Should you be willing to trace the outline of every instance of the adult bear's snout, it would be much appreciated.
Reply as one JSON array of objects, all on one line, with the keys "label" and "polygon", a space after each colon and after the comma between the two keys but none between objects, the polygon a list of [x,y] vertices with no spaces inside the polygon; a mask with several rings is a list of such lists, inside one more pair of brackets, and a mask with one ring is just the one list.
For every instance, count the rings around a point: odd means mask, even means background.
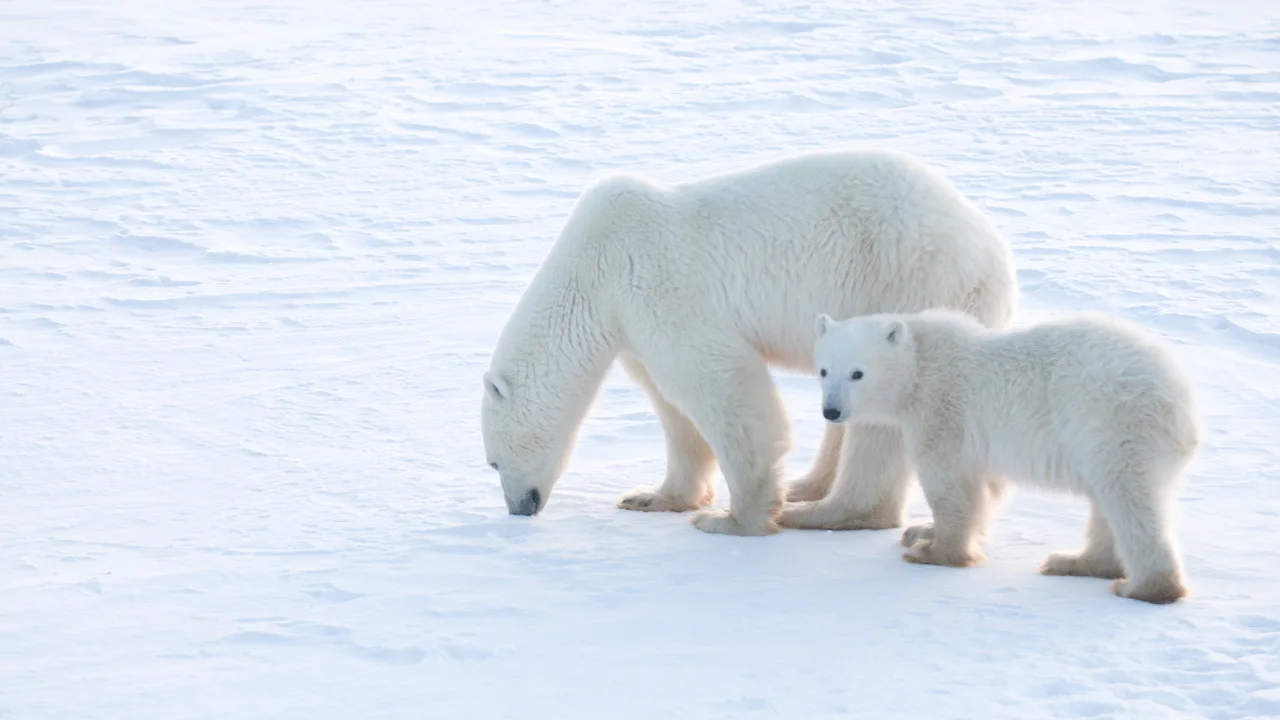
[{"label": "adult bear's snout", "polygon": [[517,501],[513,501],[508,498],[508,503],[509,513],[513,515],[530,516],[535,515],[540,511],[542,504],[542,496],[539,490],[535,488],[526,493]]},{"label": "adult bear's snout", "polygon": [[836,408],[828,406],[823,408],[823,416],[826,420],[834,422],[840,418],[841,412]]}]

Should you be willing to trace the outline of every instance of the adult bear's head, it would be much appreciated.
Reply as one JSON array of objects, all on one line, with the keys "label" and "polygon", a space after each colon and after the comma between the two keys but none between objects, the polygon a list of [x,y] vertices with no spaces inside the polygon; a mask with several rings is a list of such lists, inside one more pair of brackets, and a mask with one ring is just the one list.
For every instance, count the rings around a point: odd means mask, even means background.
[{"label": "adult bear's head", "polygon": [[576,433],[577,423],[565,428],[559,412],[549,410],[561,405],[563,398],[547,396],[549,391],[534,383],[522,384],[517,377],[509,380],[501,373],[491,370],[484,375],[484,393],[481,410],[481,426],[487,462],[498,473],[508,509],[511,515],[536,515],[546,504],[554,486],[566,467]]},{"label": "adult bear's head", "polygon": [[530,282],[499,336],[484,377],[481,422],[487,462],[498,471],[509,511],[516,515],[535,515],[546,505],[553,487],[565,469],[582,422],[620,348],[621,339],[613,300],[620,270],[630,268],[619,253],[626,243],[615,242],[615,212],[608,207],[600,208],[599,191],[587,191],[581,199],[552,248]]}]

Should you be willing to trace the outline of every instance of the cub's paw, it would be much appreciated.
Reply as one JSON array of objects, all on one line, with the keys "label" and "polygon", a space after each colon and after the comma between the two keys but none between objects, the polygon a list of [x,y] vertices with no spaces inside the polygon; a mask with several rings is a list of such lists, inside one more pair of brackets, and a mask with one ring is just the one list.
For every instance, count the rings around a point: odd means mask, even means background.
[{"label": "cub's paw", "polygon": [[1126,579],[1117,580],[1112,586],[1112,591],[1117,596],[1160,605],[1173,603],[1187,596],[1188,592],[1181,581],[1176,575],[1170,574],[1150,577],[1140,584],[1135,584]]},{"label": "cub's paw", "polygon": [[765,517],[761,521],[746,523],[735,517],[725,510],[702,510],[692,520],[692,524],[699,530],[710,533],[743,536],[761,536],[768,535],[778,532],[778,526],[771,518]]},{"label": "cub's paw", "polygon": [[1051,553],[1040,567],[1040,572],[1045,575],[1058,576],[1069,576],[1096,577],[1106,579],[1118,579],[1124,576],[1123,568],[1117,564],[1099,561],[1078,553]]}]

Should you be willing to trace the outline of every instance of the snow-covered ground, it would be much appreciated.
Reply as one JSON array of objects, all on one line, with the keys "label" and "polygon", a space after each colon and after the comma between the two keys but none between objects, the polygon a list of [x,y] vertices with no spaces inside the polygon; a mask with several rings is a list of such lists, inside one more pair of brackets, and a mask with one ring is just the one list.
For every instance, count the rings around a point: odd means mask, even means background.
[{"label": "snow-covered ground", "polygon": [[[1260,2],[743,2],[86,2],[0,3],[0,717],[826,718],[1278,717],[1280,703],[1280,11]],[[1085,503],[1021,490],[998,519],[983,568],[959,570],[908,565],[900,558],[899,532],[796,532],[754,539],[704,535],[683,516],[627,513],[612,506],[620,492],[662,477],[662,433],[641,391],[615,373],[585,426],[573,464],[539,518],[508,517],[477,428],[481,373],[503,322],[588,180],[619,168],[674,182],[828,145],[906,149],[939,167],[996,220],[1015,248],[1022,292],[1020,323],[1088,307],[1127,316],[1175,344],[1199,386],[1208,443],[1188,478],[1179,511],[1193,598],[1160,608],[1112,597],[1106,581],[1037,575],[1045,554],[1082,544]],[[807,468],[822,429],[813,379],[781,376],[798,436],[791,471]]]}]

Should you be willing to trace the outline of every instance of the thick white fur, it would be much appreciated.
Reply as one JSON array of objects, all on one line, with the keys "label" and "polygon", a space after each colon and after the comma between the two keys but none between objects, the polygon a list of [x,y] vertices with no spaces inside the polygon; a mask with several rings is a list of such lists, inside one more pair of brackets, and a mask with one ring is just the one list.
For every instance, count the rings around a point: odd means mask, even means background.
[{"label": "thick white fur", "polygon": [[[808,154],[674,187],[627,175],[608,178],[587,188],[501,334],[485,379],[482,424],[487,460],[497,466],[510,510],[523,514],[540,511],[567,462],[576,432],[615,356],[650,395],[667,440],[667,475],[660,488],[640,488],[621,497],[620,508],[679,511],[703,508],[713,500],[713,475],[717,458],[731,490],[730,511],[705,511],[694,518],[695,526],[709,532],[754,535],[774,533],[782,502],[778,470],[790,443],[790,424],[769,372],[769,365],[812,373],[813,317],[822,310],[850,315],[946,306],[970,313],[988,326],[1006,326],[1016,307],[1016,283],[1009,248],[990,223],[941,175],[913,158],[884,151],[845,151]],[[798,497],[820,499],[839,475],[838,491],[821,503],[805,503],[795,515],[797,526],[894,527],[902,523],[909,472],[900,432],[887,428],[828,429],[814,472],[795,490]]]},{"label": "thick white fur", "polygon": [[910,529],[903,534],[909,561],[954,566],[972,565],[984,560],[976,542],[995,507],[990,493],[1004,478],[1088,497],[1093,502],[1087,545],[1081,553],[1049,555],[1042,573],[1117,578],[1117,595],[1157,603],[1173,602],[1187,594],[1174,531],[1173,505],[1181,474],[1196,453],[1201,433],[1190,383],[1164,345],[1127,322],[1089,313],[1014,331],[991,331],[968,316],[945,309],[921,313],[867,315],[838,323],[819,315],[814,356],[822,372],[823,402],[839,422],[893,422],[902,427],[935,522]]}]

